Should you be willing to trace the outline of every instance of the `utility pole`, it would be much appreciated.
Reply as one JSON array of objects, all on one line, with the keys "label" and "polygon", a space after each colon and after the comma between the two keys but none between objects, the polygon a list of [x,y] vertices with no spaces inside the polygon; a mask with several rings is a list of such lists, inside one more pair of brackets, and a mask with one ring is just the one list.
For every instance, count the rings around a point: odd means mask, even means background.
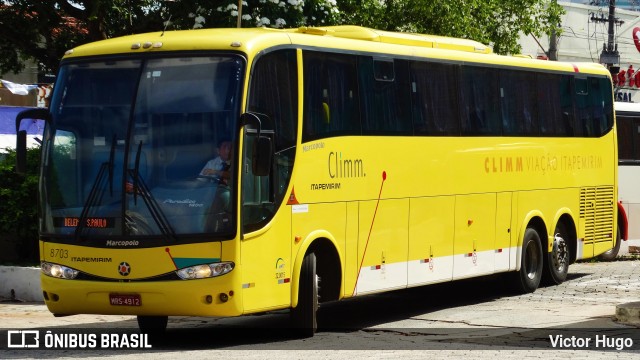
[{"label": "utility pole", "polygon": [[[616,20],[615,15],[615,0],[609,0],[609,13],[607,21],[608,23],[608,40],[606,44],[603,44],[603,50],[600,56],[600,63],[605,65],[613,73],[617,73],[619,69],[620,56],[615,41],[615,27],[616,23],[622,24],[622,21]],[[597,18],[592,15],[591,21],[602,22],[606,20],[603,18]]]},{"label": "utility pole", "polygon": [[557,37],[556,31],[557,30],[553,29],[550,36],[549,43],[550,41],[548,55],[549,60],[553,61],[557,61],[558,59]]}]

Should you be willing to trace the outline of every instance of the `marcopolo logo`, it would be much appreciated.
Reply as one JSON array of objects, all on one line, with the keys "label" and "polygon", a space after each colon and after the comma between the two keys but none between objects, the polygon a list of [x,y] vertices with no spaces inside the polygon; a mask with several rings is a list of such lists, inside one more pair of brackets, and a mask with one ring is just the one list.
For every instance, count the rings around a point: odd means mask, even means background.
[{"label": "marcopolo logo", "polygon": [[121,262],[118,266],[118,270],[119,274],[123,276],[127,276],[130,274],[131,270],[131,266],[126,262]]}]

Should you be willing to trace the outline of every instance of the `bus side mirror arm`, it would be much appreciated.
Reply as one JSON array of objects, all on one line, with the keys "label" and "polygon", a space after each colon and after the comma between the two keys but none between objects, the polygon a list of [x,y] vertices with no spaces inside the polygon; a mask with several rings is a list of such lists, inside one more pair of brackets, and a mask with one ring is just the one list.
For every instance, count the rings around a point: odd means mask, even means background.
[{"label": "bus side mirror arm", "polygon": [[26,147],[27,143],[26,139],[27,131],[21,129],[21,124],[23,119],[41,119],[48,123],[51,119],[51,117],[48,109],[42,108],[38,108],[34,109],[30,109],[22,111],[16,115],[16,121],[16,172],[23,175],[26,171]]}]

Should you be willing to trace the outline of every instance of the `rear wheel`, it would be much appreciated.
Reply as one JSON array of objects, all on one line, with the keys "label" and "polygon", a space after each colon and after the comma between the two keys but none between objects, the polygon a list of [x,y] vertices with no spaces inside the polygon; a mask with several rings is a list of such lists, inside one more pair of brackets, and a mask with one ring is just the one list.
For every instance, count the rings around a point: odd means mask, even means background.
[{"label": "rear wheel", "polygon": [[611,261],[615,259],[619,253],[621,240],[621,234],[619,225],[618,225],[614,247],[601,255],[599,255],[599,259],[603,261]]},{"label": "rear wheel", "polygon": [[291,315],[292,325],[297,334],[303,337],[312,337],[315,333],[317,329],[318,290],[318,279],[316,271],[316,257],[314,252],[305,255],[301,270],[299,285],[298,302],[297,306],[291,310]]},{"label": "rear wheel", "polygon": [[543,277],[546,284],[553,285],[560,284],[565,281],[568,273],[570,259],[569,255],[568,238],[568,234],[563,223],[558,223],[554,232],[554,238],[551,252],[546,251],[544,271]]},{"label": "rear wheel", "polygon": [[513,283],[516,290],[522,293],[530,293],[535,291],[539,285],[542,276],[543,264],[542,248],[540,238],[538,232],[532,228],[527,228],[524,235],[522,247],[521,262],[520,270],[513,275],[515,279]]}]

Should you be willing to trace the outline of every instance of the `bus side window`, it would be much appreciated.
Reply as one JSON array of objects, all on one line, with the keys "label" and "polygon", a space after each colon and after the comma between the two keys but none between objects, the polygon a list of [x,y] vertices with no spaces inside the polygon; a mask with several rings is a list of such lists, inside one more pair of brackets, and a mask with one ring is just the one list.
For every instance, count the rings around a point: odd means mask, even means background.
[{"label": "bus side window", "polygon": [[592,137],[601,136],[611,129],[613,123],[611,119],[612,107],[610,99],[611,84],[609,82],[606,78],[600,78],[590,77],[587,79],[588,89],[587,110],[589,114],[588,123],[584,126],[591,131],[583,135]]},{"label": "bus side window", "polygon": [[385,59],[377,59],[367,56],[359,56],[358,61],[358,74],[361,93],[362,125],[364,134],[386,134],[390,135],[401,134],[405,135],[412,134],[412,129],[410,113],[410,88],[408,68],[408,62],[403,60]]},{"label": "bus side window", "polygon": [[411,90],[413,127],[415,135],[455,136],[460,134],[457,110],[459,106],[457,87],[457,82],[451,79],[457,78],[457,66],[453,65],[416,61],[410,63]]},{"label": "bus side window", "polygon": [[539,107],[540,135],[545,136],[561,136],[564,132],[562,108],[560,102],[561,92],[560,90],[559,77],[551,74],[536,74],[536,83],[537,103]]},{"label": "bus side window", "polygon": [[462,131],[464,135],[502,135],[502,125],[500,121],[498,74],[495,69],[486,68],[475,66],[463,66],[461,80],[461,103],[463,104],[461,117],[462,123]]},{"label": "bus side window", "polygon": [[593,127],[590,100],[591,93],[588,78],[580,78],[576,77],[574,80],[575,96],[575,114],[574,135],[579,136],[592,136],[595,130]]},{"label": "bus side window", "polygon": [[358,97],[356,57],[349,55],[304,51],[303,55],[304,69],[304,87],[303,136],[302,141],[306,142],[332,136],[360,135],[360,118],[358,106]]},{"label": "bus side window", "polygon": [[535,78],[533,73],[518,71],[505,71],[500,74],[500,92],[503,133],[506,136],[526,136],[537,135],[538,131],[536,103],[532,100],[535,98]]}]

